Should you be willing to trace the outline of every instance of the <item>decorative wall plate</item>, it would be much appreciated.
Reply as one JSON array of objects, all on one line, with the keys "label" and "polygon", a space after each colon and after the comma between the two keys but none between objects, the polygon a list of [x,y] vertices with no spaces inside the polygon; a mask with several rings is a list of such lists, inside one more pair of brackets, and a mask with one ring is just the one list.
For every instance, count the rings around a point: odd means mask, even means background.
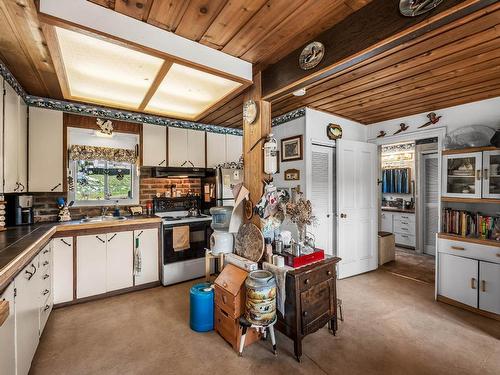
[{"label": "decorative wall plate", "polygon": [[299,65],[301,69],[306,70],[311,69],[315,67],[321,62],[323,58],[325,53],[325,49],[324,45],[320,42],[312,42],[305,46],[301,53],[299,57]]},{"label": "decorative wall plate", "polygon": [[444,0],[400,0],[400,6],[399,4],[400,11],[402,15],[410,17],[414,17],[428,12],[432,10],[438,6]]},{"label": "decorative wall plate", "polygon": [[244,121],[248,124],[252,124],[255,122],[257,115],[258,111],[257,104],[252,100],[247,100],[243,105],[243,117]]},{"label": "decorative wall plate", "polygon": [[342,129],[340,125],[331,123],[332,124],[328,124],[327,129],[327,136],[330,140],[334,140],[342,138]]}]

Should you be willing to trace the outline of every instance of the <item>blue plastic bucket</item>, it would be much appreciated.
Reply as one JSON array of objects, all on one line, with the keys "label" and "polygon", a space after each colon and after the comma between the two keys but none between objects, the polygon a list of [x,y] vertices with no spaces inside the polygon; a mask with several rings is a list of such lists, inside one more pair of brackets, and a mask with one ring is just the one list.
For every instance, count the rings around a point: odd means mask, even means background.
[{"label": "blue plastic bucket", "polygon": [[199,332],[206,332],[214,329],[214,292],[209,283],[199,283],[190,288],[190,326],[192,330]]}]

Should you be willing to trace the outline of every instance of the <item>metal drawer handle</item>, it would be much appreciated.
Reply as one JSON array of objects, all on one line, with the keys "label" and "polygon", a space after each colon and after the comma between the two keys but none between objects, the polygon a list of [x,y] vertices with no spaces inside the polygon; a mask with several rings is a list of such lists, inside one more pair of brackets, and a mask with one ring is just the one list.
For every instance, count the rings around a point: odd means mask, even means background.
[{"label": "metal drawer handle", "polygon": [[45,266],[49,265],[49,263],[50,262],[46,261],[45,262],[44,261],[42,265]]},{"label": "metal drawer handle", "polygon": [[481,290],[482,292],[486,292],[486,282],[487,281],[483,280],[481,282]]},{"label": "metal drawer handle", "polygon": [[408,228],[401,227],[401,231],[402,230],[408,231]]},{"label": "metal drawer handle", "polygon": [[222,300],[225,305],[227,302],[227,298],[224,294],[222,297]]},{"label": "metal drawer handle", "polygon": [[409,238],[408,237],[407,235],[401,235],[401,237],[405,238]]},{"label": "metal drawer handle", "polygon": [[306,311],[305,312],[304,310],[303,315],[305,318],[308,314],[308,312]]},{"label": "metal drawer handle", "polygon": [[408,219],[410,218],[407,216],[401,216],[401,218]]},{"label": "metal drawer handle", "polygon": [[223,286],[225,289],[228,285],[227,282],[223,282]]},{"label": "metal drawer handle", "polygon": [[138,234],[137,237],[140,237],[143,233],[145,231],[141,230]]},{"label": "metal drawer handle", "polygon": [[476,173],[476,178],[477,180],[481,180],[481,170],[477,170]]},{"label": "metal drawer handle", "polygon": [[111,238],[107,241],[109,242],[115,238],[117,234],[116,232],[112,237],[111,235]]},{"label": "metal drawer handle", "polygon": [[487,180],[488,178],[488,170],[486,167],[484,170],[484,179]]},{"label": "metal drawer handle", "polygon": [[45,249],[42,253],[42,254],[46,254],[49,253],[50,250],[49,249]]},{"label": "metal drawer handle", "polygon": [[103,243],[107,242],[106,241],[102,239],[98,236],[96,235],[95,237],[100,241]]},{"label": "metal drawer handle", "polygon": [[44,280],[50,277],[48,274],[46,274],[43,276],[43,280]]},{"label": "metal drawer handle", "polygon": [[166,160],[165,159],[161,161],[158,165],[160,166],[165,163]]},{"label": "metal drawer handle", "polygon": [[50,307],[49,305],[46,305],[44,309],[44,311],[46,311],[51,308]]},{"label": "metal drawer handle", "polygon": [[61,183],[58,183],[58,184],[49,190],[53,191],[56,190],[60,185],[61,187]]},{"label": "metal drawer handle", "polygon": [[307,286],[310,282],[310,281],[311,280],[307,279],[304,281]]},{"label": "metal drawer handle", "polygon": [[455,246],[451,246],[451,249],[456,250],[460,250],[462,251],[466,249],[463,247]]},{"label": "metal drawer handle", "polygon": [[42,294],[43,295],[47,295],[50,291],[47,289],[45,289]]},{"label": "metal drawer handle", "polygon": [[471,287],[472,289],[476,289],[476,280],[475,278],[471,278]]},{"label": "metal drawer handle", "polygon": [[31,279],[33,276],[35,274],[27,270],[25,270],[25,274],[29,275],[28,276],[27,279],[28,281],[31,280]]},{"label": "metal drawer handle", "polygon": [[69,247],[71,247],[71,244],[65,240],[64,239],[60,239],[60,241]]},{"label": "metal drawer handle", "polygon": [[328,276],[331,276],[332,275],[332,271],[330,270],[328,270],[327,273]]},{"label": "metal drawer handle", "polygon": [[401,224],[408,225],[408,223],[406,222],[401,222]]}]

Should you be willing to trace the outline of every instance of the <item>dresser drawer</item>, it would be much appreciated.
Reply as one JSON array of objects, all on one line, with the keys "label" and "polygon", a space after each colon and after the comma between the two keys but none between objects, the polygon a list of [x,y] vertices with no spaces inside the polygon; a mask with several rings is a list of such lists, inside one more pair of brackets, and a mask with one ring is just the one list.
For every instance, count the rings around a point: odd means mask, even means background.
[{"label": "dresser drawer", "polygon": [[334,265],[327,265],[329,264],[323,266],[305,273],[299,277],[299,290],[304,291],[318,284],[328,280],[335,277],[335,270]]},{"label": "dresser drawer", "polygon": [[395,243],[401,245],[414,247],[416,244],[416,240],[414,235],[404,234],[399,233],[395,233]]},{"label": "dresser drawer", "polygon": [[243,314],[244,310],[244,305],[243,294],[241,293],[235,296],[228,291],[215,284],[215,304],[231,315],[234,318],[239,318]]},{"label": "dresser drawer", "polygon": [[402,234],[415,235],[415,223],[407,220],[401,219],[403,220],[394,220],[394,232]]},{"label": "dresser drawer", "polygon": [[408,222],[415,223],[415,214],[413,213],[404,213],[397,212],[393,213],[393,219],[396,220],[404,221]]},{"label": "dresser drawer", "polygon": [[313,332],[324,326],[327,322],[333,318],[334,314],[334,301],[336,301],[335,292],[332,280],[327,280],[312,286],[307,290],[301,293],[300,298],[302,317],[302,334],[308,334]]},{"label": "dresser drawer", "polygon": [[500,263],[500,247],[490,246],[473,243],[465,242],[461,241],[438,238],[438,252],[461,256],[474,259],[487,261],[496,263]]}]

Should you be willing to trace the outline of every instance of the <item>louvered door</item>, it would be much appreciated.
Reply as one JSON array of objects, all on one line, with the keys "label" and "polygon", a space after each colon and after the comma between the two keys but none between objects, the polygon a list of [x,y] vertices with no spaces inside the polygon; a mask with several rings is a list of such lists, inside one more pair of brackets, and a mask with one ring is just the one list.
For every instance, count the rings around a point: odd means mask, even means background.
[{"label": "louvered door", "polygon": [[436,247],[436,233],[438,230],[438,215],[439,194],[438,183],[438,154],[428,154],[423,156],[424,170],[423,179],[423,204],[424,208],[423,223],[424,232],[423,235],[423,252],[430,255],[435,255]]}]

